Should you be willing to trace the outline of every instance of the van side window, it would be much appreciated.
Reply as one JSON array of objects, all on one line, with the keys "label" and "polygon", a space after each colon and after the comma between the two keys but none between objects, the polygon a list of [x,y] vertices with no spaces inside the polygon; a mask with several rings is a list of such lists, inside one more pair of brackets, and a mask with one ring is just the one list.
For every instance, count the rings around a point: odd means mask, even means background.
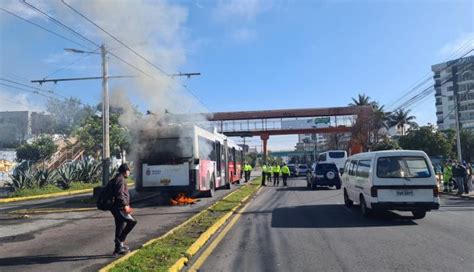
[{"label": "van side window", "polygon": [[357,166],[357,161],[352,161],[350,162],[349,171],[349,175],[354,176],[355,176],[355,174]]},{"label": "van side window", "polygon": [[370,170],[371,162],[370,160],[360,160],[358,165],[357,172],[357,176],[363,178],[368,178]]}]

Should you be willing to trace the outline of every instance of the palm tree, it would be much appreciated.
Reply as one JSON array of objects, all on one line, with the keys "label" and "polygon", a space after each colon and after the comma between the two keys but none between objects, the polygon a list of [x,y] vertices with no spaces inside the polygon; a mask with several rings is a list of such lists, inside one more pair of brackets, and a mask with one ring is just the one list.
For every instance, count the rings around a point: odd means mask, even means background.
[{"label": "palm tree", "polygon": [[353,103],[350,103],[349,106],[363,106],[372,105],[375,103],[370,101],[370,97],[364,94],[359,94],[357,100],[356,98],[352,98]]},{"label": "palm tree", "polygon": [[405,126],[416,127],[418,127],[418,124],[414,121],[417,117],[409,115],[410,111],[410,110],[397,109],[396,111],[395,111],[389,116],[388,125],[389,128],[393,127],[397,127],[397,131],[401,131],[402,136],[405,135]]}]

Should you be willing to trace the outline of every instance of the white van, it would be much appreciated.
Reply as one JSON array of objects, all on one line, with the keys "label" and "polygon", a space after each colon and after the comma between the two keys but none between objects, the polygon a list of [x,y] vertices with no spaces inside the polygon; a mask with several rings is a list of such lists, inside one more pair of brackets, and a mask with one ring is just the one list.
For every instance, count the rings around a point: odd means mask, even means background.
[{"label": "white van", "polygon": [[342,176],[342,181],[345,205],[349,207],[355,202],[360,204],[362,214],[367,217],[372,210],[390,210],[411,211],[415,219],[420,219],[425,217],[427,211],[435,209],[439,209],[439,189],[437,184],[434,170],[429,158],[423,151],[398,150],[384,151],[361,153],[352,156],[348,158]]},{"label": "white van", "polygon": [[331,150],[319,154],[317,162],[330,163],[335,163],[337,167],[341,172],[344,168],[345,163],[347,159],[347,152],[344,150]]}]

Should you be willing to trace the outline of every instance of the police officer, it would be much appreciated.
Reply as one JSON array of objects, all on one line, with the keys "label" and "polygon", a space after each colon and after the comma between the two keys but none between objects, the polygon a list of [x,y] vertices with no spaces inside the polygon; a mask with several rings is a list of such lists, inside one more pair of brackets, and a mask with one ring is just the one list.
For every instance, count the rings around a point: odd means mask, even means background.
[{"label": "police officer", "polygon": [[272,179],[272,166],[269,164],[268,163],[266,170],[266,174],[268,182],[271,183]]},{"label": "police officer", "polygon": [[282,176],[283,182],[283,186],[286,187],[287,187],[287,179],[290,174],[290,170],[286,163],[285,163],[281,169]]},{"label": "police officer", "polygon": [[252,167],[247,161],[244,166],[245,180],[245,184],[250,178],[250,174],[252,170]]},{"label": "police officer", "polygon": [[452,175],[452,161],[450,160],[448,160],[445,165],[444,169],[443,170],[443,191],[446,192],[451,192],[452,190],[452,183],[451,181],[453,176]]},{"label": "police officer", "polygon": [[266,179],[267,171],[267,167],[265,163],[263,163],[262,168],[262,181],[261,185],[264,186],[266,186]]},{"label": "police officer", "polygon": [[279,181],[280,172],[281,170],[279,165],[277,164],[279,163],[275,163],[275,164],[272,168],[273,176],[274,180],[273,178],[273,185],[275,186],[279,186],[279,183],[280,179]]}]

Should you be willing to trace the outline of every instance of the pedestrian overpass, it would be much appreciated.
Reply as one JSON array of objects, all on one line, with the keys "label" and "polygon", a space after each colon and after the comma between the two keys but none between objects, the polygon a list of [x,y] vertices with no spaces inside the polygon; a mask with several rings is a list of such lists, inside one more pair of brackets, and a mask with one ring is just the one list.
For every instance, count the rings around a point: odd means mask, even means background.
[{"label": "pedestrian overpass", "polygon": [[219,132],[232,137],[238,136],[243,137],[248,137],[259,136],[263,142],[263,155],[265,159],[267,152],[267,142],[271,135],[285,135],[304,134],[327,133],[347,133],[353,132],[353,127],[358,124],[366,123],[373,114],[373,108],[370,106],[352,106],[348,107],[318,108],[294,109],[287,109],[262,111],[217,112],[210,115],[207,119],[216,127]]}]

